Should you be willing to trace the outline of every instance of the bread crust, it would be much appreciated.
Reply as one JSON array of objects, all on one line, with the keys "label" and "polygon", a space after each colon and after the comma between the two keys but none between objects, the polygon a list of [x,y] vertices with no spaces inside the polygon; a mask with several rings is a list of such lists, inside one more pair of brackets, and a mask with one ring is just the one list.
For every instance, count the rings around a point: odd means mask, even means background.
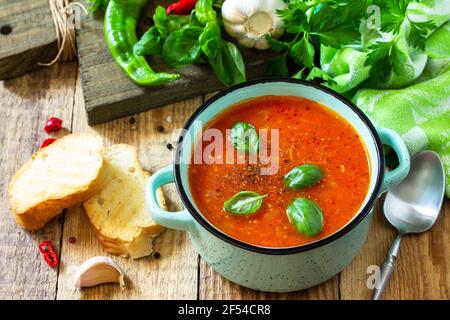
[{"label": "bread crust", "polygon": [[[131,257],[135,259],[150,255],[153,251],[152,243],[165,229],[164,227],[156,224],[148,228],[141,228],[137,234],[133,236],[132,240],[127,241],[117,237],[109,237],[105,235],[92,223],[91,225],[96,236],[99,240],[103,248],[109,253],[125,257]],[[166,201],[162,189],[157,189],[157,199],[159,204],[162,209],[167,210]],[[150,245],[146,249],[134,250],[132,248],[134,243],[146,243]]]},{"label": "bread crust", "polygon": [[[135,233],[129,239],[124,239],[119,236],[106,235],[96,223],[94,216],[96,211],[88,204],[92,201],[87,199],[83,204],[92,226],[95,234],[99,240],[104,249],[111,254],[118,255],[125,257],[131,257],[135,259],[151,255],[153,251],[153,240],[163,232],[165,228],[153,222],[146,226],[139,226]],[[139,172],[147,179],[151,176],[149,173],[143,170],[138,158],[137,148],[125,144],[119,144],[107,148],[104,150],[113,150],[116,148],[133,148],[133,159]],[[157,189],[157,199],[159,204],[162,209],[167,210],[167,207],[164,195],[162,189]]]},{"label": "bread crust", "polygon": [[[14,186],[16,182],[20,177],[28,168],[33,161],[42,153],[48,151],[46,150],[40,149],[32,155],[31,159],[26,162],[14,175],[9,185],[8,191],[13,215],[18,225],[31,231],[41,229],[50,220],[61,213],[63,209],[67,208],[82,202],[88,199],[96,192],[102,167],[103,161],[101,157],[101,148],[98,155],[100,162],[94,178],[86,185],[80,186],[79,190],[65,196],[47,199],[21,212],[18,208],[18,204],[13,198]],[[55,141],[54,147],[64,142],[67,137],[71,136],[90,135],[99,138],[97,135],[91,134],[72,134]]]}]

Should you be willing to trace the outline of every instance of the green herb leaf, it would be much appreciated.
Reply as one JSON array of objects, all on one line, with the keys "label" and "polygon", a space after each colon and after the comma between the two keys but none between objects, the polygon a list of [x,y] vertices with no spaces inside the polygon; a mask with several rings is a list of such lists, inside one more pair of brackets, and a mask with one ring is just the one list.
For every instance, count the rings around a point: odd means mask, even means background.
[{"label": "green herb leaf", "polygon": [[289,73],[288,67],[287,64],[287,58],[286,54],[284,54],[277,57],[272,58],[267,60],[265,73],[269,76],[280,76],[287,77]]},{"label": "green herb leaf", "polygon": [[134,54],[139,55],[147,55],[154,56],[162,54],[162,47],[165,40],[162,36],[159,30],[154,26],[147,30],[138,42],[134,45],[133,50]]},{"label": "green herb leaf", "polygon": [[318,32],[312,32],[311,35],[317,35],[320,39],[322,44],[328,46],[335,48],[340,48],[344,45],[352,42],[356,42],[359,36],[359,32],[351,26],[343,26],[338,28],[329,30],[325,30]]},{"label": "green herb leaf", "polygon": [[202,25],[206,25],[208,22],[216,20],[217,14],[214,9],[213,6],[213,0],[198,0],[195,6],[195,12],[196,18]]},{"label": "green herb leaf", "polygon": [[319,68],[317,67],[313,67],[306,78],[306,80],[313,80],[317,78],[321,79],[330,83],[335,83],[335,82],[331,76],[327,73]]},{"label": "green herb leaf", "polygon": [[397,74],[400,74],[403,65],[405,65],[408,58],[405,53],[398,48],[395,42],[395,39],[389,41],[382,41],[376,42],[369,47],[370,51],[365,62],[365,65],[372,65],[371,74],[374,81],[379,81],[385,78],[389,72],[393,71]]},{"label": "green herb leaf", "polygon": [[410,28],[408,36],[408,40],[410,41],[411,45],[420,49],[420,50],[424,50],[425,48],[425,44],[427,39],[428,33],[436,28],[436,25],[431,21],[418,22],[414,22],[410,21]]},{"label": "green herb leaf", "polygon": [[290,46],[289,43],[283,42],[278,40],[274,38],[269,34],[267,34],[266,37],[266,39],[268,43],[272,49],[278,52],[280,52],[284,50],[289,49]]},{"label": "green herb leaf", "polygon": [[244,151],[250,153],[257,153],[259,149],[259,137],[255,127],[249,123],[243,122],[237,122],[233,127],[231,133],[231,138],[233,146],[238,150]]},{"label": "green herb leaf", "polygon": [[304,234],[311,237],[317,235],[323,231],[323,216],[322,211],[318,204],[311,200],[304,198],[295,198],[288,207],[286,211],[289,220],[299,233]]},{"label": "green herb leaf", "polygon": [[292,78],[298,79],[305,80],[305,70],[308,68],[304,67],[301,69],[293,75],[292,74]]},{"label": "green herb leaf", "polygon": [[245,67],[244,63],[243,58],[237,47],[233,43],[226,41],[222,40],[221,45],[221,49],[215,57],[208,59],[209,62],[216,74],[220,81],[227,85],[232,85],[240,83],[246,81],[245,71]]},{"label": "green herb leaf", "polygon": [[286,9],[280,10],[275,11],[279,17],[283,19],[285,28],[288,33],[297,33],[305,31],[309,31],[308,18],[306,12],[309,7],[308,5],[300,1],[291,1]]},{"label": "green herb leaf", "polygon": [[312,67],[314,64],[314,59],[315,51],[314,47],[305,36],[303,38],[295,43],[291,48],[289,52],[290,57],[294,60],[297,64],[309,67]]},{"label": "green herb leaf", "polygon": [[296,166],[287,173],[284,177],[284,182],[287,186],[291,188],[296,189],[306,188],[314,185],[318,183],[324,176],[323,172],[319,166],[312,164],[306,164],[304,165]]},{"label": "green herb leaf", "polygon": [[154,25],[163,36],[166,37],[172,32],[179,30],[183,26],[187,25],[189,22],[189,16],[179,15],[167,15],[165,8],[161,6],[157,6],[154,13],[153,17]]},{"label": "green herb leaf", "polygon": [[224,203],[224,209],[229,212],[234,214],[241,215],[247,215],[252,214],[259,210],[262,204],[263,200],[267,195],[260,195],[254,192],[250,191],[241,191],[225,202]]},{"label": "green herb leaf", "polygon": [[201,53],[202,53],[199,43],[199,37],[203,30],[201,27],[190,26],[171,33],[164,43],[162,51],[164,62],[171,66],[179,68],[195,63],[200,62]]},{"label": "green herb leaf", "polygon": [[211,21],[207,23],[205,28],[199,38],[200,48],[201,46],[202,51],[208,59],[214,59],[220,52],[222,48],[221,31],[219,26],[216,21]]},{"label": "green herb leaf", "polygon": [[398,33],[400,30],[404,21],[405,21],[407,15],[406,11],[410,0],[398,0],[394,1],[387,1],[385,6],[385,10],[382,11],[381,18],[381,30],[385,32],[389,32]]}]

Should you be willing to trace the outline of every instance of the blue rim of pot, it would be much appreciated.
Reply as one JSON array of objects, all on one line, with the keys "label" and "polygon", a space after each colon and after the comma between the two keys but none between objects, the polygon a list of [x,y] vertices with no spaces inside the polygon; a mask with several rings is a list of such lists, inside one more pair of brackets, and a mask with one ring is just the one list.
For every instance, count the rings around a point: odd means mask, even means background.
[{"label": "blue rim of pot", "polygon": [[367,116],[355,105],[349,100],[338,93],[324,86],[310,82],[292,78],[274,77],[267,77],[248,81],[227,88],[218,93],[206,101],[192,114],[183,127],[185,133],[189,128],[199,115],[217,100],[230,93],[237,90],[257,84],[273,82],[281,82],[299,84],[320,90],[330,95],[339,100],[352,110],[363,122],[368,128],[376,145],[378,160],[378,171],[377,180],[373,191],[369,199],[365,205],[349,223],[336,232],[322,239],[303,245],[288,247],[266,247],[254,245],[238,240],[224,233],[209,223],[197,209],[192,204],[183,187],[180,169],[180,160],[181,150],[183,143],[183,136],[180,136],[177,143],[174,162],[175,184],[183,204],[197,222],[216,237],[239,248],[258,253],[272,255],[282,255],[293,254],[308,251],[323,246],[340,238],[356,227],[367,216],[374,206],[377,199],[381,191],[384,172],[384,155],[383,146],[379,136],[374,126]]}]

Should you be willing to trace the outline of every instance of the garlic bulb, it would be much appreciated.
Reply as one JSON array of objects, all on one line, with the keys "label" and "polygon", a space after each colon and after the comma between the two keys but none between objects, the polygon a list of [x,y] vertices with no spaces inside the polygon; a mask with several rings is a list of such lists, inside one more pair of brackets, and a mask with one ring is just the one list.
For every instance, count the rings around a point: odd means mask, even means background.
[{"label": "garlic bulb", "polygon": [[270,47],[265,38],[267,34],[271,34],[275,38],[280,37],[284,31],[283,22],[281,18],[276,15],[276,10],[283,9],[286,5],[283,0],[225,0],[222,6],[222,14],[225,29],[230,36],[237,39],[240,44],[248,48],[255,48],[260,50],[264,50]]},{"label": "garlic bulb", "polygon": [[75,275],[74,288],[79,289],[86,287],[90,287],[105,283],[118,283],[123,290],[125,286],[124,274],[118,265],[111,258],[103,256],[96,256],[85,261],[78,269]]}]

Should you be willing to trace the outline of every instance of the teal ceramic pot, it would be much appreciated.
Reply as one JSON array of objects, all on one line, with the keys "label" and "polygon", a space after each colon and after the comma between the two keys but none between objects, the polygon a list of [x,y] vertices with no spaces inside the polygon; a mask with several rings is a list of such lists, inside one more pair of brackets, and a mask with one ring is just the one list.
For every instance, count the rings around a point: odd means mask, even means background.
[{"label": "teal ceramic pot", "polygon": [[[230,88],[210,99],[193,114],[184,127],[186,131],[180,138],[176,151],[175,164],[160,170],[153,175],[149,181],[146,190],[148,208],[154,220],[165,227],[187,231],[194,246],[201,256],[214,270],[233,282],[252,289],[274,292],[283,292],[294,291],[314,286],[334,276],[346,267],[355,256],[367,237],[374,205],[381,193],[405,178],[409,171],[410,161],[408,151],[398,134],[388,129],[376,128],[368,118],[348,100],[328,89],[314,84],[293,79],[264,79],[244,83]],[[350,222],[334,234],[320,240],[301,246],[281,248],[273,248],[250,245],[230,237],[216,228],[203,217],[193,201],[188,181],[188,170],[195,139],[185,139],[186,133],[195,138],[194,121],[198,120],[207,123],[222,111],[239,102],[266,95],[305,97],[324,105],[338,113],[350,123],[364,140],[370,160],[371,179],[368,193],[359,211]],[[174,181],[186,210],[174,213],[162,210],[158,205],[156,198],[156,190],[162,186]],[[399,160],[399,166],[393,170],[385,173],[383,144],[391,146],[396,153]]]}]

